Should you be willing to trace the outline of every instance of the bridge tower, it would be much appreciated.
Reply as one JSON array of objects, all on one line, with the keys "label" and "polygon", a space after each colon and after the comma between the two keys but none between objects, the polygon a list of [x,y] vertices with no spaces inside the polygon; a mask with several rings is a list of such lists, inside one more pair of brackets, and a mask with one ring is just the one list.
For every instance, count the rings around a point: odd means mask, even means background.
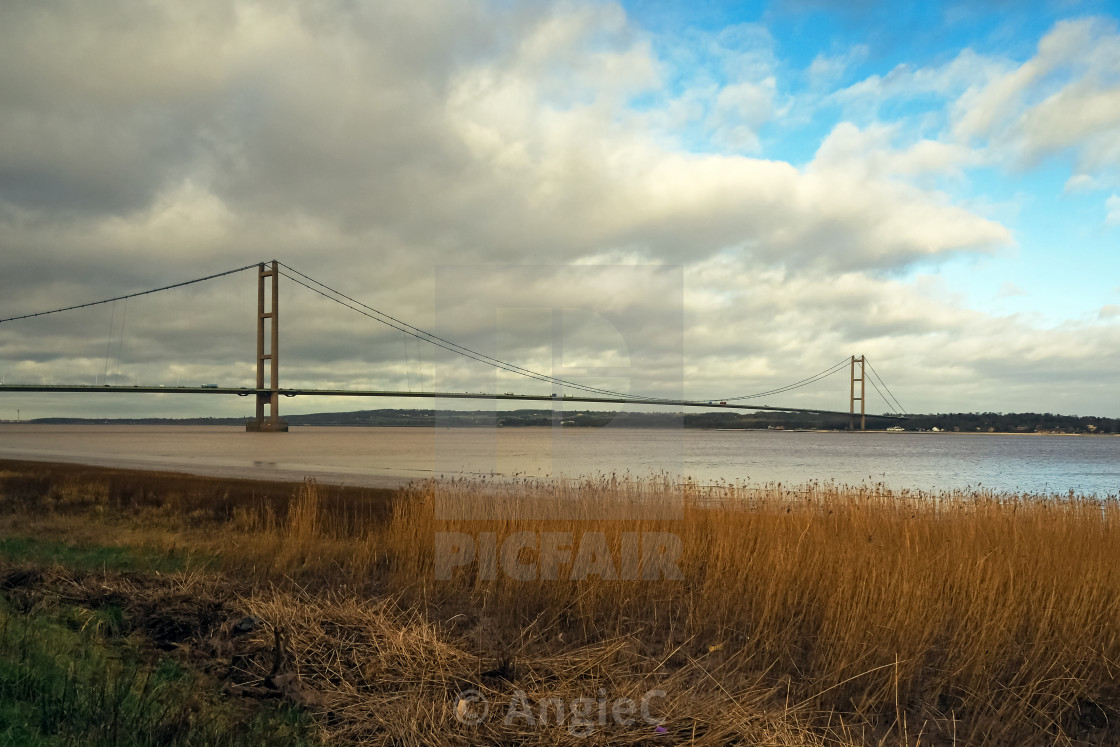
[{"label": "bridge tower", "polygon": [[[853,355],[851,359],[850,417],[849,426],[850,431],[855,431],[855,402],[860,401],[860,431],[865,431],[865,355],[857,357]],[[859,382],[859,397],[856,396],[856,382]],[[859,367],[859,374],[857,378],[856,369],[857,362]]]},{"label": "bridge tower", "polygon": [[[288,423],[279,418],[278,407],[279,394],[278,377],[278,262],[274,259],[270,264],[260,263],[258,277],[257,352],[256,411],[254,420],[246,423],[246,430],[253,432],[288,432]],[[266,353],[265,337],[267,319],[269,323],[269,343]],[[269,368],[269,384],[267,388],[265,382],[266,360]],[[271,286],[270,293],[266,292],[266,286]],[[266,296],[270,303],[266,304]],[[266,405],[268,413],[266,418]]]}]

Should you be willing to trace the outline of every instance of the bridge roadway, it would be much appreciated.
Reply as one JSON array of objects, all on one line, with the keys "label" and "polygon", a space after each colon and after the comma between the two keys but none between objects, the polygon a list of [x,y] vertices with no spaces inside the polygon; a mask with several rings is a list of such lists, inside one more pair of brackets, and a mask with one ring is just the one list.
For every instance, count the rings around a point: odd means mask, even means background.
[{"label": "bridge roadway", "polygon": [[[846,416],[851,416],[849,412],[752,404],[727,404],[719,402],[661,399],[649,399],[568,395],[561,396],[443,392],[403,392],[395,391],[281,388],[277,392],[284,397],[312,396],[385,397],[408,398],[498,400],[529,402],[550,402],[645,405],[651,406],[728,409],[746,411],[767,411]],[[270,389],[215,387],[79,385],[44,385],[0,384],[0,392],[25,393],[88,393],[209,394],[247,396],[272,393]],[[867,412],[866,417],[895,420],[906,420],[902,415],[875,415]]]}]

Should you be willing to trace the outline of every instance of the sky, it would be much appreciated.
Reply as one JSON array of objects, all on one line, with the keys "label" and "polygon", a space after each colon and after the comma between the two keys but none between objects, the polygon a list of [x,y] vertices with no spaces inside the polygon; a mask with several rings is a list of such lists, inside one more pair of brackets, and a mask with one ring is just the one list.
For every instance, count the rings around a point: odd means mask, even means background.
[{"label": "sky", "polygon": [[[1120,3],[1092,1],[896,3],[890,2],[449,2],[54,2],[0,5],[0,319],[142,291],[274,258],[377,310],[517,366],[592,387],[644,395],[716,400],[762,392],[809,377],[853,355],[865,355],[907,412],[1030,411],[1120,417]],[[253,386],[257,279],[251,270],[183,288],[78,311],[0,324],[0,382],[21,383]],[[551,393],[554,387],[450,355],[281,278],[281,387]],[[0,394],[0,420],[68,415],[111,417],[250,414],[248,398]],[[849,381],[844,369],[818,383],[754,402],[846,411]],[[424,400],[285,399],[281,413],[420,406]],[[868,412],[898,411],[869,387]]]}]

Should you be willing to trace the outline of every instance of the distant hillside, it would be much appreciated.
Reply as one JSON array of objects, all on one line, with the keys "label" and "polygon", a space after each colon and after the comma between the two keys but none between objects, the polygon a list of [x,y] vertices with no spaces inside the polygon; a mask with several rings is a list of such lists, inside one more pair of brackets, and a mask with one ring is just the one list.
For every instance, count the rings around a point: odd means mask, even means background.
[{"label": "distant hillside", "polygon": [[[692,413],[567,411],[557,414],[563,427],[600,427],[607,426],[641,428],[772,429],[844,430],[848,425],[848,417],[776,412],[745,413],[722,411]],[[868,430],[884,430],[891,426],[911,431],[939,430],[964,432],[1113,434],[1120,432],[1120,419],[1029,413],[952,413],[910,415],[904,422],[867,418]],[[517,427],[554,425],[554,415],[551,410],[535,409],[503,412],[483,411],[450,411],[384,409],[284,416],[292,426],[415,427]],[[247,418],[199,418],[159,418],[46,418],[24,421],[39,424],[184,425],[243,425]]]}]

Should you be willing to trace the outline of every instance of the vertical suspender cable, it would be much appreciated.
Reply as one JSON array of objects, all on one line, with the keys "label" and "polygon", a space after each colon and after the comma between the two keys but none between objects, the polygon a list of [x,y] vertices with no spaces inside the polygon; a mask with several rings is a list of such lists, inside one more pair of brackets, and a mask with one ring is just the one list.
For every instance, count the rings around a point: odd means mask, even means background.
[{"label": "vertical suspender cable", "polygon": [[409,392],[412,392],[411,374],[408,353],[408,336],[401,332],[402,345],[404,350],[406,369],[406,380]]},{"label": "vertical suspender cable", "polygon": [[116,301],[113,301],[111,306],[110,323],[106,349],[105,359],[102,378],[102,383],[107,384],[107,378],[112,341],[114,333],[115,321],[115,311]]},{"label": "vertical suspender cable", "polygon": [[120,334],[117,353],[117,362],[115,378],[119,380],[125,330],[127,315],[127,309],[128,301],[127,297],[124,301],[122,308],[122,322],[120,330]]}]

